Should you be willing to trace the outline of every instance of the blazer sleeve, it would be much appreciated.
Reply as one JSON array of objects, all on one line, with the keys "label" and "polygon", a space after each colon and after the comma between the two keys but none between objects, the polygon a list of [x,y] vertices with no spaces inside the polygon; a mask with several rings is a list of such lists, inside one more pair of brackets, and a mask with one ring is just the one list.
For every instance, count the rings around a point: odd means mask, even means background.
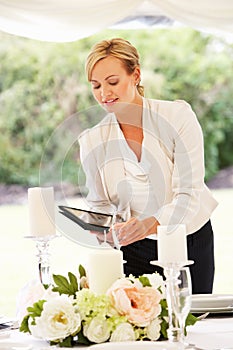
[{"label": "blazer sleeve", "polygon": [[[101,174],[101,170],[99,164],[99,162],[101,155],[104,152],[103,147],[101,140],[98,143],[99,135],[96,135],[96,131],[92,129],[88,129],[81,134],[78,139],[80,147],[80,159],[82,167],[86,177],[86,182],[85,184],[88,191],[86,198],[89,206],[97,211],[109,213],[112,212],[111,205],[106,193],[102,179]],[[94,147],[91,140],[95,140],[95,145]]]},{"label": "blazer sleeve", "polygon": [[200,204],[201,192],[205,189],[204,178],[204,151],[202,130],[195,114],[192,110],[189,104],[184,101],[175,101],[173,104],[173,109],[167,120],[170,126],[169,131],[172,141],[173,148],[169,150],[170,153],[169,157],[173,164],[171,180],[171,200],[161,207],[154,215],[161,225],[165,225],[186,224],[188,227],[190,223],[194,219],[200,208]]}]

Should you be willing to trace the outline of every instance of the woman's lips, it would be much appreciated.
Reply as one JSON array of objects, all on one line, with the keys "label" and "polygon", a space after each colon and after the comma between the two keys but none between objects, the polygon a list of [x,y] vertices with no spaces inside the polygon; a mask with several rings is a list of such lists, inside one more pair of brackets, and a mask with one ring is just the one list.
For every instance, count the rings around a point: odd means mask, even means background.
[{"label": "woman's lips", "polygon": [[116,97],[115,99],[111,99],[107,100],[104,101],[103,104],[108,107],[114,105],[118,99]]}]

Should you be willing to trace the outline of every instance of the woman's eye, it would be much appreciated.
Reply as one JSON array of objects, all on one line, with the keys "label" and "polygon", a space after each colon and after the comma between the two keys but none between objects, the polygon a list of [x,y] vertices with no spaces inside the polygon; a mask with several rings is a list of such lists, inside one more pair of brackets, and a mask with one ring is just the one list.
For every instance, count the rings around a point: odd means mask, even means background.
[{"label": "woman's eye", "polygon": [[118,81],[112,81],[108,83],[111,85],[117,85],[118,83]]},{"label": "woman's eye", "polygon": [[95,89],[99,89],[100,87],[100,85],[92,85],[92,88]]}]

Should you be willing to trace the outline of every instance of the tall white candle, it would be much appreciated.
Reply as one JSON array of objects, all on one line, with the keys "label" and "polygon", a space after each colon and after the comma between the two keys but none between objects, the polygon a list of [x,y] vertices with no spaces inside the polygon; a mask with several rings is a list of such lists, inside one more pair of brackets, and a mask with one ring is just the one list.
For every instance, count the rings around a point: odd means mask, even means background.
[{"label": "tall white candle", "polygon": [[98,294],[106,293],[109,287],[119,278],[124,277],[123,268],[123,255],[122,251],[113,249],[98,249],[92,251],[89,256],[87,265],[88,269],[87,268],[89,282],[89,286],[92,291]]},{"label": "tall white candle", "polygon": [[40,187],[28,188],[28,195],[29,217],[29,232],[31,236],[38,236],[42,237],[50,235],[56,235],[55,218],[55,210],[54,191],[53,187],[48,187],[42,188]]},{"label": "tall white candle", "polygon": [[158,226],[158,235],[157,233],[158,241],[158,261],[163,264],[170,263],[178,263],[187,261],[187,246],[186,229],[185,225],[182,224],[180,225]]}]

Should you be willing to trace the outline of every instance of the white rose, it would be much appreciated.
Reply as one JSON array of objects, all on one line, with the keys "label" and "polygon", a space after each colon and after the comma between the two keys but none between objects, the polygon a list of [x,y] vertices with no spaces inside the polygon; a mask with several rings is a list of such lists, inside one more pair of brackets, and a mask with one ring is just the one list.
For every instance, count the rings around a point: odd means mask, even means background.
[{"label": "white rose", "polygon": [[37,325],[32,324],[33,320],[31,317],[30,317],[28,321],[28,325],[31,333],[33,337],[38,338],[42,338],[41,332],[39,328],[38,329]]},{"label": "white rose", "polygon": [[45,288],[43,286],[38,280],[34,279],[26,284],[20,291],[18,295],[17,306],[17,318],[19,322],[20,323],[21,323],[25,315],[27,315],[27,307],[31,306],[32,305],[37,301],[40,299],[43,299],[43,296],[45,292]]},{"label": "white rose", "polygon": [[73,305],[72,301],[69,297],[65,295],[61,295],[51,299],[45,302],[43,306],[43,310],[40,317],[35,318],[36,325],[30,325],[29,327],[31,332],[33,336],[52,341],[60,341],[64,339],[70,335],[74,335],[79,331],[81,324],[81,320],[79,314]]},{"label": "white rose", "polygon": [[39,280],[31,280],[19,293],[17,303],[17,318],[19,322],[20,323],[21,323],[24,317],[24,316],[28,314],[27,309],[27,307],[31,306],[36,302],[39,300],[48,300],[55,297],[59,296],[59,292],[53,292],[51,287],[50,287],[46,290]]},{"label": "white rose", "polygon": [[60,296],[59,292],[56,292],[52,291],[53,286],[49,286],[45,291],[41,299],[48,301],[51,299],[55,298]]},{"label": "white rose", "polygon": [[158,273],[155,273],[151,274],[144,274],[142,275],[148,278],[150,283],[153,288],[158,289],[158,287],[161,291],[164,298],[165,296],[165,283],[162,276]]},{"label": "white rose", "polygon": [[105,342],[109,339],[110,335],[110,332],[106,319],[96,317],[92,319],[89,324],[84,325],[84,330],[83,328],[84,334],[91,342],[97,343],[101,343]]},{"label": "white rose", "polygon": [[158,319],[154,319],[146,329],[147,336],[150,340],[154,341],[158,339],[159,339],[160,335],[161,326],[160,325],[160,320]]},{"label": "white rose", "polygon": [[110,339],[110,342],[114,342],[129,341],[135,341],[136,339],[135,335],[134,330],[131,324],[127,323],[120,323],[113,332]]}]

